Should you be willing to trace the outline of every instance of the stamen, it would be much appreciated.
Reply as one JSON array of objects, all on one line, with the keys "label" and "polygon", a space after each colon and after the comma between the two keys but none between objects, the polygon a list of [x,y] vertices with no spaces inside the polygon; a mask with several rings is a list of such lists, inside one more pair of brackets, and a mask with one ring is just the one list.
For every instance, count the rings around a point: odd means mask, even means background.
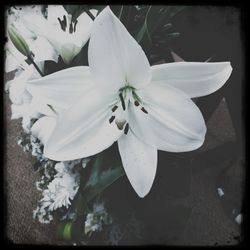
[{"label": "stamen", "polygon": [[141,109],[144,113],[148,114],[148,112],[143,106]]},{"label": "stamen", "polygon": [[111,117],[109,120],[110,125],[114,120],[115,118],[115,116],[111,116]]},{"label": "stamen", "polygon": [[66,29],[67,23],[66,16],[64,14],[63,18],[63,22]]},{"label": "stamen", "polygon": [[126,108],[125,105],[124,99],[121,92],[119,95],[119,96],[121,100],[123,110],[125,111]]},{"label": "stamen", "polygon": [[129,124],[127,123],[124,130],[124,134],[127,135],[129,128]]},{"label": "stamen", "polygon": [[57,18],[60,24],[62,30],[65,31],[66,29],[66,17],[64,14],[63,19],[62,21],[60,18]]},{"label": "stamen", "polygon": [[76,25],[78,21],[76,20],[74,24],[74,33],[76,30]]},{"label": "stamen", "polygon": [[115,112],[118,107],[116,104],[112,109],[112,112]]},{"label": "stamen", "polygon": [[73,33],[73,27],[72,22],[70,23],[69,32],[70,34]]},{"label": "stamen", "polygon": [[135,106],[139,106],[139,103],[136,99],[134,102]]},{"label": "stamen", "polygon": [[60,18],[57,18],[60,24],[61,28],[62,30],[63,28],[63,23]]}]

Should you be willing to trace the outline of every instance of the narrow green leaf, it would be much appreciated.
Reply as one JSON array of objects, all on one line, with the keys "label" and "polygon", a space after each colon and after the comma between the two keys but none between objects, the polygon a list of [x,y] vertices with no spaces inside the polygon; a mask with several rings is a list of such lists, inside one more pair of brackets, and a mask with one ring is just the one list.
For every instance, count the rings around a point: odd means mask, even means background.
[{"label": "narrow green leaf", "polygon": [[91,176],[85,187],[84,191],[82,193],[83,197],[88,201],[89,201],[108,187],[118,179],[124,175],[125,173],[123,167],[120,165],[119,165],[114,168],[106,170],[101,172],[97,175],[93,174],[95,175]]},{"label": "narrow green leaf", "polygon": [[[136,37],[136,40],[140,43],[145,40],[147,40],[151,45],[152,43],[152,36],[157,29],[160,25],[163,25],[163,22],[173,17],[179,12],[183,10],[186,6],[153,6],[155,7],[150,6],[145,17],[145,19],[144,23],[142,27],[139,31]],[[170,25],[166,28],[170,28],[171,24]]]},{"label": "narrow green leaf", "polygon": [[121,7],[118,18],[121,19],[122,14],[123,10],[123,5],[121,5]]},{"label": "narrow green leaf", "polygon": [[[151,10],[152,6],[150,6],[147,11],[145,18],[144,24],[141,29],[138,33],[136,39],[138,43],[140,43],[144,37],[145,34],[148,34],[148,26],[147,24],[148,20],[148,16]],[[150,39],[150,36],[149,37]]]},{"label": "narrow green leaf", "polygon": [[92,200],[94,197],[102,192],[118,179],[124,175],[125,173],[123,167],[119,164],[118,164],[111,168],[104,170],[102,170],[103,166],[103,153],[97,156],[92,167],[91,168],[91,172],[87,182],[86,183],[79,191],[77,195],[74,200],[73,205],[76,207],[78,216],[84,214],[87,208],[87,206],[88,202]]}]

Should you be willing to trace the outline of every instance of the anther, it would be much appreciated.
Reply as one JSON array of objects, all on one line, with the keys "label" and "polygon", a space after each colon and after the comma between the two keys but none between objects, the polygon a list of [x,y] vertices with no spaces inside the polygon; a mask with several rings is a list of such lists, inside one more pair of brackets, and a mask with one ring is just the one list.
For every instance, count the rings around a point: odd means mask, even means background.
[{"label": "anther", "polygon": [[111,116],[111,117],[109,120],[110,125],[114,120],[115,118],[115,116]]},{"label": "anther", "polygon": [[116,104],[112,109],[112,112],[115,112],[118,107]]},{"label": "anther", "polygon": [[141,109],[144,113],[148,114],[148,112],[143,106]]},{"label": "anther", "polygon": [[134,102],[135,106],[139,106],[139,103],[136,99]]},{"label": "anther", "polygon": [[127,123],[124,130],[124,134],[127,135],[129,128],[129,124]]},{"label": "anther", "polygon": [[119,96],[121,100],[123,110],[125,110],[126,109],[124,99],[122,95],[122,93],[120,93]]}]

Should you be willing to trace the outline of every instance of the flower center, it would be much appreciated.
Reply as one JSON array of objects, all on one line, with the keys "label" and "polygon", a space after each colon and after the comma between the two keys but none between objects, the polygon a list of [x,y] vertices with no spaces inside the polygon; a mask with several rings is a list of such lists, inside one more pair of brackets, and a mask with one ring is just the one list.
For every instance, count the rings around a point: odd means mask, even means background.
[{"label": "flower center", "polygon": [[129,128],[128,117],[127,113],[128,109],[128,105],[133,104],[143,112],[146,114],[148,114],[147,110],[142,106],[142,102],[141,98],[137,95],[136,90],[137,89],[127,83],[124,87],[120,88],[119,91],[118,95],[119,97],[116,103],[112,108],[111,111],[112,111],[112,115],[109,120],[109,123],[115,122],[116,125],[119,130],[123,130],[125,135],[126,133],[127,135]]},{"label": "flower center", "polygon": [[64,14],[63,19],[58,18],[58,20],[60,24],[62,30],[66,32],[67,28],[67,22],[68,20],[69,28],[68,30],[70,34],[76,31],[76,26],[78,21],[77,20],[73,21],[71,17],[72,16],[67,16],[67,19],[65,15]]}]

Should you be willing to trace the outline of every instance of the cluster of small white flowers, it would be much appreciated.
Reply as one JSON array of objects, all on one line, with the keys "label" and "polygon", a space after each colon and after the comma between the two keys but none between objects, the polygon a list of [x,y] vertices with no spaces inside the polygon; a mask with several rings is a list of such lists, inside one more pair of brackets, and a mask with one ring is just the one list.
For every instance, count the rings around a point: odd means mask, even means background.
[{"label": "cluster of small white flowers", "polygon": [[42,206],[38,206],[33,212],[33,219],[38,219],[39,222],[43,224],[48,224],[53,220],[53,216],[51,214],[49,210]]},{"label": "cluster of small white flowers", "polygon": [[51,212],[55,211],[56,209],[64,207],[67,209],[71,204],[71,200],[73,200],[79,188],[80,181],[80,177],[79,168],[75,168],[77,164],[81,163],[82,167],[86,167],[89,160],[87,159],[77,159],[79,160],[60,162],[55,164],[54,168],[56,172],[53,180],[49,182],[45,189],[42,189],[41,186],[45,184],[47,179],[51,177],[48,173],[44,172],[44,177],[43,175],[41,181],[36,183],[38,190],[42,190],[42,198],[39,202],[38,208],[34,212],[34,218],[36,218],[42,223],[49,223],[53,218]]},{"label": "cluster of small white flowers", "polygon": [[103,227],[103,225],[107,225],[111,224],[113,220],[111,216],[111,215],[108,214],[104,206],[104,202],[95,202],[93,206],[93,210],[92,212],[87,214],[85,222],[85,234],[90,234],[93,232],[98,232],[102,231]]},{"label": "cluster of small white flowers", "polygon": [[40,162],[47,160],[47,159],[43,154],[43,145],[38,138],[35,137],[31,134],[24,134],[18,139],[17,143],[22,147],[24,152],[31,152],[31,154],[37,158]]}]

